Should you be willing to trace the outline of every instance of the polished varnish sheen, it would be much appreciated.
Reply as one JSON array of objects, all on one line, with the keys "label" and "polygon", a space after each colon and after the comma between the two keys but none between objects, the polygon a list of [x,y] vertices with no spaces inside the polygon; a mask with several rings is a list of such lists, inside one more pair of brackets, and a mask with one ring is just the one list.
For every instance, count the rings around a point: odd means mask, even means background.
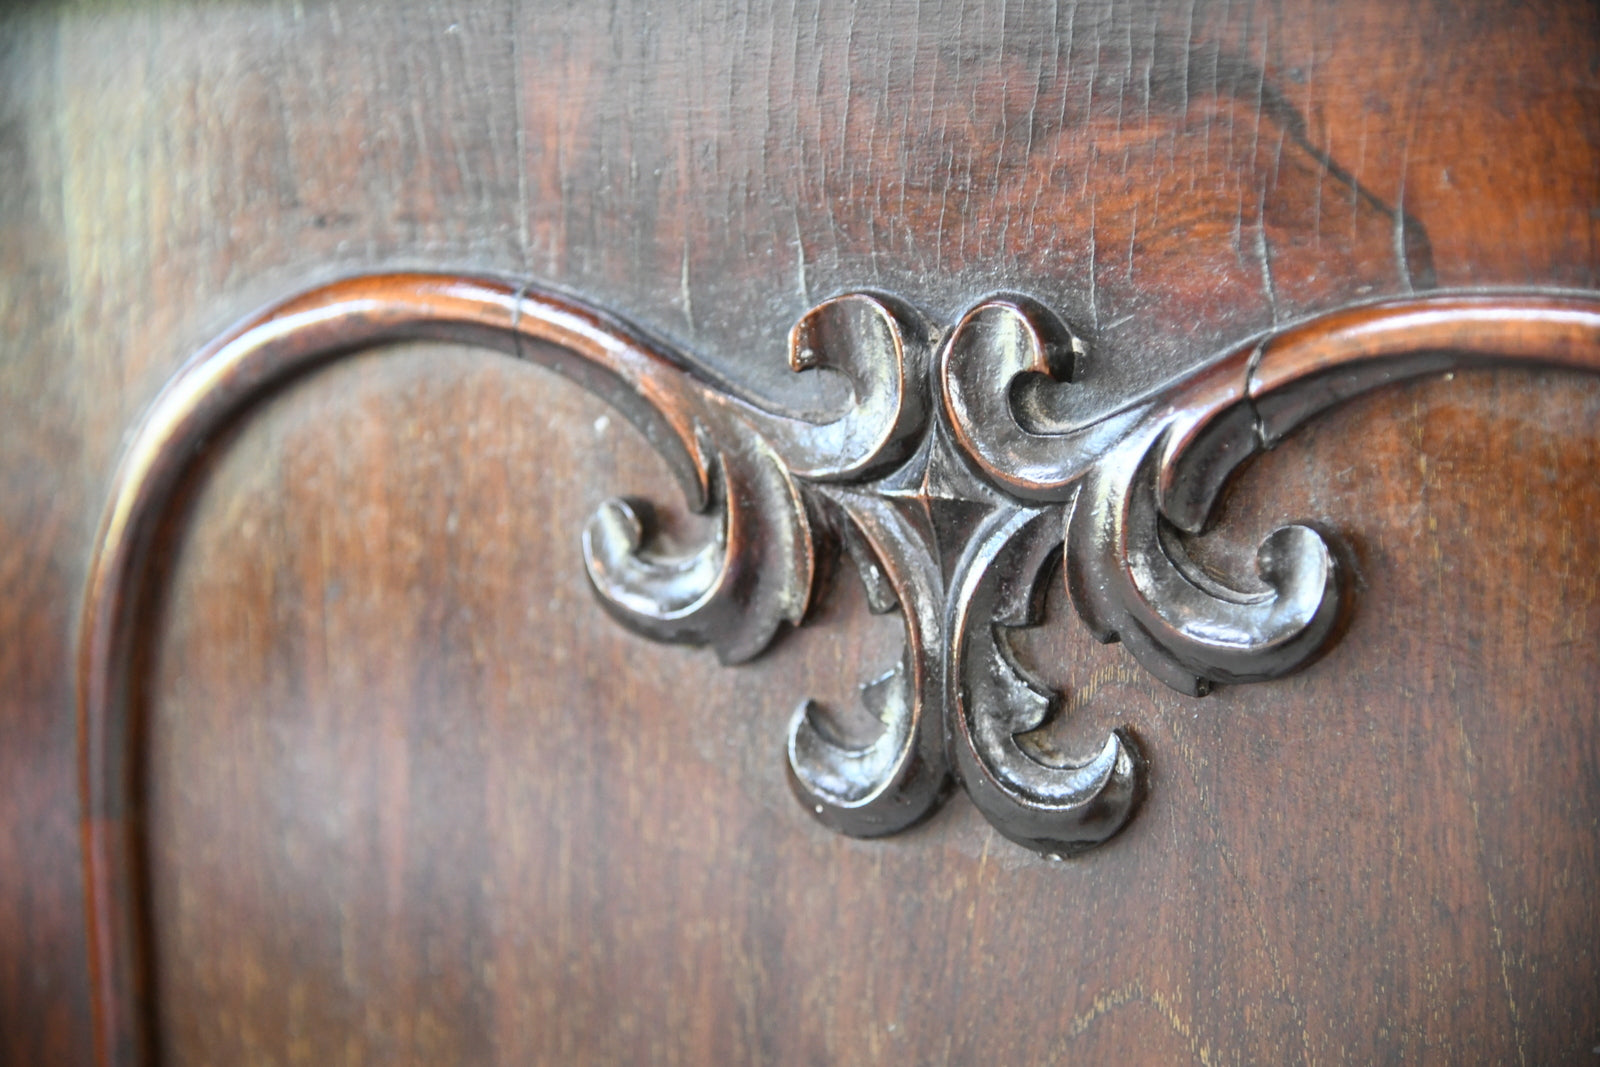
[{"label": "polished varnish sheen", "polygon": [[[0,369],[0,1057],[9,1062],[1059,1062],[1587,1062],[1600,1042],[1598,537],[1597,386],[1590,378],[1600,132],[1594,6],[1345,3],[1330,6],[1193,4],[449,7],[31,9],[0,20],[0,295],[9,339]],[[814,567],[804,582],[766,586],[759,627],[716,614],[660,637],[713,644],[716,654],[638,637],[607,613],[604,540],[637,536],[671,554],[718,542],[719,440],[638,391],[663,373],[773,418],[755,428],[789,473],[722,501],[744,511],[750,548]],[[895,716],[909,601],[975,568],[965,608],[930,610],[933,662],[983,665],[936,691],[964,798],[891,838],[815,810],[783,737],[799,721],[846,749],[872,746]],[[1039,768],[1081,767],[1118,729],[1134,740],[1143,800],[1113,839],[1068,858],[1006,815],[1025,794],[984,793],[983,722],[961,709],[1010,673],[1061,693],[1057,714],[1018,749]],[[271,381],[233,378],[207,341],[289,294],[351,284],[381,304],[401,276],[487,287],[488,320],[351,331],[373,307],[330,312],[321,357]],[[1288,662],[1228,664],[1161,631],[1209,619],[1206,597],[1267,596],[1274,554],[1325,547],[1334,605]],[[815,428],[879,394],[801,369],[829,337],[870,338],[876,301],[924,350],[869,344],[853,372],[881,373],[903,357],[927,373],[870,441],[843,433],[834,454],[794,459]],[[1165,397],[1162,447],[1081,471],[1037,441]],[[921,537],[870,500],[927,500],[936,533],[875,580],[871,564]],[[856,509],[855,535],[809,505],[783,524],[788,479]],[[609,336],[639,354],[638,374],[586,375],[584,345]],[[928,425],[961,466],[915,481]],[[154,478],[133,539],[118,530],[129,485]],[[963,503],[975,486],[1021,504],[993,522]],[[1136,577],[1165,558],[1198,593]],[[577,315],[553,334],[531,310],[545,300]],[[519,334],[507,361],[470,347]],[[1018,377],[968,373],[1014,357]]]}]

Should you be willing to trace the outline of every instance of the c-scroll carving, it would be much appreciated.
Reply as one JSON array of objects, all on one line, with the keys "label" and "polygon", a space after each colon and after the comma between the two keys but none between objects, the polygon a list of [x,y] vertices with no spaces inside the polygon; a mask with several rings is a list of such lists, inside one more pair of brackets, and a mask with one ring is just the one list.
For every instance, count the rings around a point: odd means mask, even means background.
[{"label": "c-scroll carving", "polygon": [[1319,532],[1296,524],[1272,532],[1260,546],[1256,587],[1212,575],[1188,557],[1185,538],[1202,534],[1229,476],[1315,414],[1387,383],[1463,366],[1508,362],[1600,372],[1600,293],[1440,294],[1349,308],[1248,341],[1180,380],[1081,425],[1059,419],[1036,391],[1067,388],[1088,347],[1054,314],[1025,297],[990,297],[962,316],[940,342],[920,312],[887,295],[845,293],[808,312],[790,335],[790,367],[842,374],[852,394],[846,410],[818,421],[779,414],[708,383],[687,362],[597,309],[553,291],[453,275],[392,274],[357,278],[303,293],[246,321],[189,360],[155,402],[123,455],[97,541],[82,614],[78,682],[85,855],[101,1061],[137,1063],[145,1047],[143,977],[133,916],[140,905],[132,663],[151,541],[171,497],[202,443],[273,386],[359,348],[427,337],[482,345],[555,369],[618,408],[667,460],[692,508],[714,515],[708,543],[673,557],[652,546],[647,513],[624,500],[604,503],[582,533],[583,562],[601,603],[628,626],[654,639],[711,645],[726,664],[756,656],[784,626],[801,624],[815,595],[822,543],[843,542],[863,579],[872,610],[901,613],[907,646],[895,670],[863,689],[883,731],[861,747],[837,743],[803,703],[790,722],[789,773],[798,799],[823,824],[860,837],[896,832],[928,815],[957,780],[1005,836],[1052,855],[1081,850],[1108,839],[1130,819],[1143,791],[1143,758],[1131,732],[1119,729],[1083,764],[1055,765],[1017,739],[1046,720],[1056,702],[1011,659],[1003,629],[1035,622],[1040,584],[1059,550],[1072,602],[1095,638],[1121,641],[1159,679],[1185,692],[1282,676],[1325,647],[1342,596],[1335,555]]},{"label": "c-scroll carving", "polygon": [[715,511],[715,533],[707,545],[673,559],[653,552],[636,511],[620,500],[604,504],[583,533],[588,574],[603,603],[629,626],[658,639],[711,644],[725,662],[739,662],[760,652],[784,623],[799,623],[811,598],[815,555],[809,513],[789,467],[749,422],[761,413],[708,387],[670,353],[597,309],[553,292],[493,280],[445,275],[396,274],[355,278],[303,293],[250,318],[195,355],[158,396],[121,459],[91,562],[79,645],[80,756],[92,977],[98,992],[97,1043],[104,1063],[139,1062],[146,1048],[144,976],[134,918],[140,904],[132,681],[138,610],[153,537],[173,494],[202,444],[270,389],[350,352],[395,341],[437,339],[480,345],[554,369],[611,403],[641,431],[669,464],[693,509]]},{"label": "c-scroll carving", "polygon": [[949,697],[952,747],[968,796],[999,831],[1020,844],[1056,857],[1092,848],[1118,832],[1132,815],[1143,790],[1141,754],[1127,731],[1115,730],[1096,754],[1079,764],[1048,765],[1019,743],[1019,736],[1043,726],[1055,709],[1057,696],[1037,684],[1014,661],[1001,630],[1037,624],[1042,608],[1042,580],[1061,547],[1061,508],[1015,508],[996,512],[975,537],[959,569],[950,620],[952,676]]}]

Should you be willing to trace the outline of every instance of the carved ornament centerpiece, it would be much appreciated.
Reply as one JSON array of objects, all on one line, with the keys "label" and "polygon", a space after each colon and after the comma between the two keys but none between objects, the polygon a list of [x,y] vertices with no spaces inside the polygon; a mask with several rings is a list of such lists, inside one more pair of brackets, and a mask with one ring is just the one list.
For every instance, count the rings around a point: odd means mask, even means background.
[{"label": "carved ornament centerpiece", "polygon": [[788,773],[801,804],[826,825],[859,837],[896,833],[928,815],[957,783],[1005,837],[1057,857],[1102,843],[1126,824],[1143,794],[1144,759],[1130,730],[1118,729],[1084,762],[1051,759],[1025,737],[1049,719],[1058,700],[1016,664],[1004,633],[1036,621],[1058,554],[1072,604],[1096,639],[1121,642],[1156,678],[1185,693],[1279,677],[1304,664],[1329,642],[1340,607],[1339,569],[1323,535],[1305,525],[1282,526],[1259,545],[1255,576],[1216,576],[1188,554],[1232,473],[1317,413],[1388,382],[1489,362],[1600,371],[1600,295],[1547,292],[1434,293],[1347,308],[1246,340],[1181,379],[1084,422],[1059,415],[1072,406],[1050,402],[1091,354],[1066,322],[1024,296],[990,296],[947,325],[888,295],[849,292],[811,309],[790,332],[790,368],[842,375],[851,399],[834,417],[811,420],[777,412],[713,383],[684,358],[582,300],[531,285],[460,275],[387,274],[358,277],[307,291],[260,312],[194,355],[155,401],[125,451],[97,540],[81,623],[79,689],[85,853],[92,953],[106,1048],[139,1049],[144,1015],[136,928],[140,878],[135,711],[139,604],[163,513],[204,443],[273,387],[352,352],[397,341],[435,339],[482,345],[556,370],[615,406],[667,460],[692,508],[715,516],[709,540],[686,553],[653,544],[646,509],[617,499],[603,504],[581,533],[584,564],[603,605],[632,629],[659,640],[709,645],[730,665],[759,655],[783,626],[803,624],[835,548],[852,560],[873,611],[900,613],[906,646],[894,669],[861,691],[882,730],[866,745],[841,744],[806,701],[789,722]]}]

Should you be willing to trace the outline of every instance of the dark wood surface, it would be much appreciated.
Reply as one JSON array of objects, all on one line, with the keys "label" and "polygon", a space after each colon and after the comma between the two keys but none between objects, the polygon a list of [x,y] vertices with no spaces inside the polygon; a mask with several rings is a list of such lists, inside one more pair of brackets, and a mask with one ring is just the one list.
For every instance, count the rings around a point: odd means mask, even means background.
[{"label": "dark wood surface", "polygon": [[[1313,519],[1350,544],[1357,603],[1341,643],[1301,676],[1192,699],[1171,694],[1115,646],[1094,645],[1058,595],[1049,626],[1018,638],[1024,658],[1070,695],[1061,743],[1078,750],[1131,721],[1151,757],[1152,798],[1124,834],[1100,851],[1057,865],[1010,847],[961,799],[910,835],[869,843],[835,837],[797,810],[782,777],[783,722],[807,693],[850,713],[854,684],[894,658],[899,627],[866,613],[855,584],[757,663],[727,671],[707,652],[657,647],[615,628],[586,589],[575,538],[596,503],[617,493],[676,500],[665,466],[604,406],[545,372],[437,346],[357,359],[287,390],[212,447],[169,534],[163,601],[148,619],[146,790],[159,1037],[168,1062],[1028,1062],[1121,1056],[1149,1062],[1589,1062],[1600,1043],[1600,723],[1596,383],[1555,373],[1477,372],[1389,391],[1327,416],[1246,472],[1208,546],[1235,569],[1274,524]],[[1085,411],[1172,376],[1276,321],[1431,285],[1599,288],[1600,94],[1594,5],[1343,4],[1329,10],[1286,5],[642,8],[466,6],[37,9],[0,15],[0,406],[0,1056],[19,1065],[90,1060],[71,668],[73,631],[94,530],[124,434],[185,356],[234,318],[308,280],[404,264],[506,272],[570,287],[676,342],[743,387],[800,409],[824,400],[784,368],[783,334],[804,309],[840,288],[884,287],[948,314],[1001,287],[1043,298],[1091,336]]]}]

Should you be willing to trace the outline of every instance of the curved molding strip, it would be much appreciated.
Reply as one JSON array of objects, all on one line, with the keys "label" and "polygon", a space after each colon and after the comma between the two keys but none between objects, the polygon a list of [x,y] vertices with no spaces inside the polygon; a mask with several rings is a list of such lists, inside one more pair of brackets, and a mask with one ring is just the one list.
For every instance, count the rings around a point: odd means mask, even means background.
[{"label": "curved molding strip", "polygon": [[900,663],[861,694],[884,728],[869,745],[839,744],[803,702],[789,724],[789,780],[802,805],[824,824],[857,837],[895,833],[927,816],[957,781],[1002,835],[1052,856],[1094,847],[1126,825],[1144,790],[1142,756],[1131,732],[1120,729],[1082,763],[1045,762],[1021,737],[1047,721],[1058,701],[1014,663],[1004,630],[1036,623],[1045,579],[1060,552],[1072,601],[1095,638],[1121,641],[1160,680],[1184,692],[1279,677],[1301,666],[1327,643],[1342,593],[1334,555],[1319,534],[1303,525],[1279,528],[1260,545],[1254,589],[1219,580],[1186,557],[1182,535],[1202,533],[1223,486],[1242,463],[1321,411],[1391,382],[1473,364],[1506,363],[1600,371],[1600,293],[1447,293],[1347,308],[1247,342],[1185,378],[1084,424],[1060,424],[1029,394],[1068,388],[1086,346],[1061,319],[1026,297],[993,297],[978,304],[942,335],[906,303],[870,292],[839,295],[808,312],[790,334],[790,365],[797,373],[823,368],[846,378],[854,400],[837,418],[815,422],[774,413],[703,380],[684,360],[599,310],[548,289],[455,275],[395,274],[359,277],[309,291],[259,313],[193,356],[156,400],[124,453],[97,539],[82,616],[78,681],[83,828],[98,1051],[103,1064],[139,1063],[149,1054],[144,970],[136,920],[141,908],[134,662],[152,543],[173,495],[204,443],[273,387],[359,349],[423,337],[482,345],[556,370],[617,407],[669,462],[691,507],[716,518],[706,545],[672,556],[652,545],[640,516],[625,501],[607,501],[582,531],[583,562],[601,603],[624,624],[654,639],[712,646],[725,664],[756,656],[785,624],[800,625],[816,593],[818,553],[842,545],[862,579],[872,611],[901,613],[907,641]]}]

